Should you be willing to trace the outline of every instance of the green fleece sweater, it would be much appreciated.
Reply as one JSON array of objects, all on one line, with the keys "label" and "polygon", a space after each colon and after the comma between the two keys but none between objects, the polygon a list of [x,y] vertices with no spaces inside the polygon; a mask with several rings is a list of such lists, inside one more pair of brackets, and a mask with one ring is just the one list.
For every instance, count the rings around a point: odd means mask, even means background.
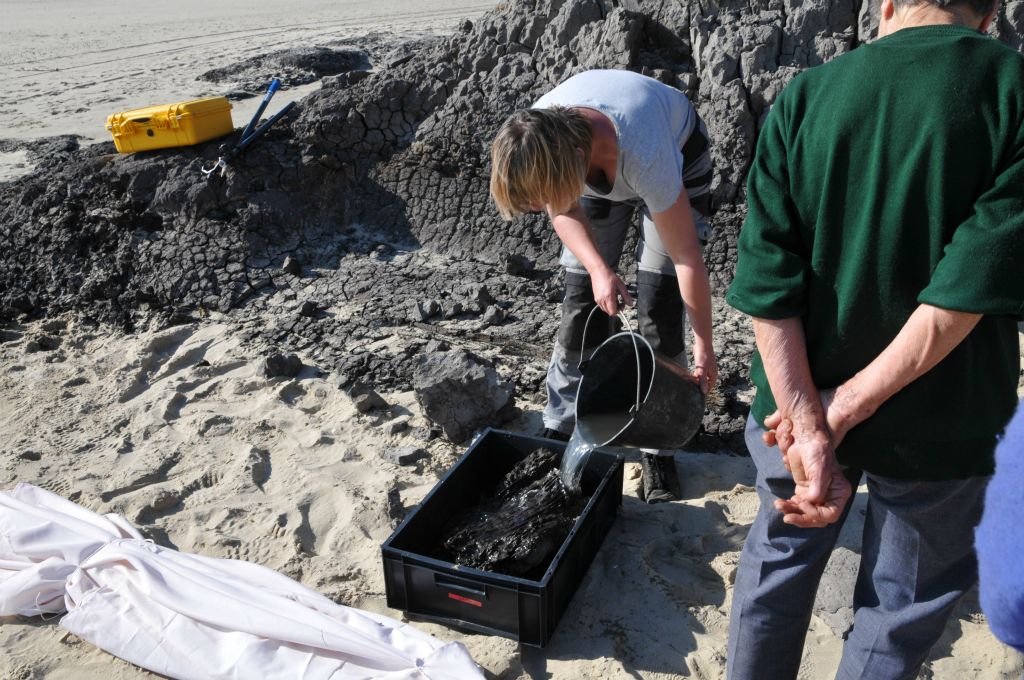
[{"label": "green fleece sweater", "polygon": [[[739,238],[737,274],[726,299],[735,307],[756,318],[802,318],[813,379],[821,389],[839,385],[869,363],[892,341],[919,303],[984,315],[977,327],[945,360],[887,401],[871,418],[852,430],[837,451],[840,462],[886,477],[932,480],[991,474],[995,439],[1014,411],[1020,363],[1016,320],[1024,311],[1024,56],[993,39],[961,26],[929,26],[902,30],[799,75],[781,94],[765,122],[748,179],[748,215]],[[776,408],[759,355],[751,368],[757,391],[751,411],[759,423]]]}]

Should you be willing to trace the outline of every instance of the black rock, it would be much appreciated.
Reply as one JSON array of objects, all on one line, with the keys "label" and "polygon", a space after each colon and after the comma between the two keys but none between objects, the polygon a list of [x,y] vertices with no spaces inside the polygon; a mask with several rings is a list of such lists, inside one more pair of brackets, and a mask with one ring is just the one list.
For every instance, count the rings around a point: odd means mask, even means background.
[{"label": "black rock", "polygon": [[296,354],[272,354],[264,359],[263,374],[269,378],[282,377],[291,378],[297,376],[302,369],[303,365],[301,360]]},{"label": "black rock", "polygon": [[429,453],[425,449],[414,446],[404,446],[399,448],[386,449],[381,453],[385,459],[397,465],[404,466],[409,466],[414,465],[421,460],[429,457]]},{"label": "black rock", "polygon": [[426,322],[440,311],[440,307],[436,301],[432,300],[426,301],[417,301],[412,304],[412,310],[411,319],[415,322]]},{"label": "black rock", "polygon": [[432,339],[424,346],[423,352],[426,354],[449,351],[451,347],[450,343],[439,339]]},{"label": "black rock", "polygon": [[462,296],[467,300],[470,306],[481,312],[485,310],[489,305],[493,305],[496,301],[485,285],[477,284],[469,284],[465,289]]},{"label": "black rock", "polygon": [[37,307],[35,301],[28,294],[23,294],[12,297],[9,302],[9,306],[22,313],[28,314],[34,311]]},{"label": "black rock", "polygon": [[383,424],[381,429],[385,434],[392,435],[407,430],[409,426],[408,417],[403,416],[389,421]]},{"label": "black rock", "polygon": [[356,395],[353,400],[356,409],[361,413],[366,413],[372,410],[378,410],[387,409],[389,406],[388,402],[381,397],[377,392],[371,389],[368,389]]},{"label": "black rock", "polygon": [[431,441],[440,435],[440,431],[435,431],[434,429],[426,427],[417,427],[410,430],[409,434],[413,437],[422,441],[427,442]]},{"label": "black rock", "polygon": [[25,346],[25,351],[30,353],[39,352],[51,351],[60,347],[61,341],[59,338],[45,334],[38,334],[29,338]]},{"label": "black rock", "polygon": [[477,430],[496,423],[498,413],[512,398],[512,386],[499,380],[497,373],[493,367],[473,354],[460,350],[424,354],[419,359],[413,379],[416,398],[426,417],[441,427],[449,441],[460,443],[467,439]]},{"label": "black rock", "polygon": [[506,314],[504,310],[496,305],[488,306],[482,317],[482,321],[489,326],[497,325],[503,322],[506,318]]},{"label": "black rock", "polygon": [[446,319],[452,319],[462,314],[465,309],[463,303],[457,300],[449,300],[441,305],[441,310],[442,316]]},{"label": "black rock", "polygon": [[301,265],[297,259],[291,256],[287,256],[284,261],[282,267],[282,271],[293,276],[300,276],[302,269]]},{"label": "black rock", "polygon": [[397,486],[389,489],[386,495],[386,506],[388,515],[392,520],[397,521],[401,519],[406,514],[404,506],[401,499],[399,488]]},{"label": "black rock", "polygon": [[526,278],[531,278],[534,273],[535,268],[535,264],[533,260],[524,256],[513,254],[507,254],[503,256],[503,262],[506,273],[515,276],[520,276]]}]

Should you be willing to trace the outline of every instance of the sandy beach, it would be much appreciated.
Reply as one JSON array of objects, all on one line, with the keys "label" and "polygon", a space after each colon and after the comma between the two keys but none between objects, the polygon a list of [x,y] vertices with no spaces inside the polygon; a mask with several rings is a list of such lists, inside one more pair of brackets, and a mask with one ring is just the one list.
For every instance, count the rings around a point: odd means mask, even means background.
[{"label": "sandy beach", "polygon": [[[389,407],[362,413],[335,372],[318,370],[314,342],[297,351],[306,366],[296,377],[265,377],[261,364],[266,348],[229,313],[206,310],[172,325],[141,325],[129,332],[70,313],[0,325],[0,490],[28,481],[102,513],[120,513],[158,544],[214,557],[248,560],[284,573],[339,603],[403,619],[387,606],[379,546],[465,450],[434,433],[412,390],[380,390]],[[372,44],[378,54],[415,36],[452,34],[466,17],[475,21],[495,4],[470,0],[301,1],[286,3],[192,0],[166,5],[115,6],[93,0],[4,0],[0,28],[0,63],[7,68],[7,89],[0,108],[0,183],[31,171],[31,155],[21,144],[56,135],[80,135],[84,143],[109,139],[103,125],[107,114],[137,106],[227,93],[235,84],[196,80],[199,73],[287,47]],[[724,678],[729,608],[740,549],[758,507],[750,459],[726,449],[676,453],[682,499],[650,506],[639,500],[640,470],[636,454],[627,452],[621,512],[546,649],[537,651],[503,638],[462,633],[438,625],[415,623],[440,639],[461,641],[491,678],[530,680]],[[101,651],[61,629],[55,619],[0,618],[0,680],[119,680],[158,677]],[[833,678],[852,617],[851,604],[867,493],[862,486],[828,567],[808,634],[800,679]],[[989,632],[974,590],[958,606],[920,675],[921,680],[1017,680],[1024,671],[1024,659]],[[502,380],[540,384],[557,324],[558,302],[538,283],[535,336],[521,346],[490,341],[486,324],[452,315],[436,322],[436,332],[495,364]],[[301,277],[280,277],[259,304],[291,313],[314,295],[330,319],[357,318],[366,308],[358,296],[327,299],[329,271],[310,266]],[[361,344],[360,350],[400,352],[426,324],[402,321]],[[528,433],[540,432],[543,393],[539,390],[517,394],[518,416],[501,427]],[[345,255],[399,267],[414,254],[369,248]],[[274,108],[319,90],[319,81],[284,90],[274,100]],[[405,447],[423,448],[427,454],[413,465],[399,465],[386,453]],[[243,125],[259,102],[253,97],[234,100],[234,125]],[[440,259],[427,274],[443,279],[453,262]],[[733,333],[748,321],[727,316]],[[431,269],[418,259],[409,269]],[[345,281],[345,294],[360,281]]]},{"label": "sandy beach", "polygon": [[[114,10],[110,4],[94,0],[68,1],[12,0],[3,4],[4,21],[0,25],[0,64],[7,72],[7,91],[0,99],[0,181],[22,175],[33,166],[25,149],[4,149],[3,140],[25,141],[59,135],[78,135],[86,142],[110,139],[105,127],[106,117],[119,111],[222,94],[231,90],[230,85],[197,80],[200,73],[276,50],[313,45],[330,46],[377,33],[382,44],[398,44],[413,37],[451,31],[461,19],[472,18],[493,7],[493,2],[434,0],[413,3],[401,0],[384,0],[380,2],[309,0],[285,3],[187,0],[172,7],[150,4],[135,5],[128,11]],[[298,99],[319,88],[319,83],[282,89],[273,101],[276,107]],[[232,118],[239,127],[255,112],[259,97],[233,101]]]},{"label": "sandy beach", "polygon": [[[0,441],[4,442],[0,476],[6,489],[15,481],[28,481],[74,499],[97,512],[122,514],[162,544],[211,556],[254,561],[287,574],[341,603],[401,618],[385,604],[379,545],[462,452],[440,438],[426,444],[431,456],[419,467],[398,466],[383,459],[386,448],[424,444],[415,431],[428,425],[410,392],[383,395],[392,405],[388,414],[360,414],[329,377],[263,378],[256,361],[227,325],[211,323],[131,336],[96,332],[56,319],[40,326],[6,330],[0,349]],[[681,453],[676,458],[684,499],[651,507],[638,500],[639,466],[634,456],[627,463],[622,511],[569,607],[550,646],[540,652],[497,637],[461,634],[437,625],[416,624],[445,640],[461,640],[486,670],[500,678],[723,678],[731,588],[743,538],[758,506],[750,459],[710,453]],[[53,620],[17,619],[0,624],[0,678],[147,678],[151,674],[121,661],[62,631]],[[841,632],[848,624],[866,491],[863,487],[828,568],[810,630],[800,677],[809,680],[832,677],[841,655]],[[959,605],[921,678],[1015,680],[1023,669],[1021,657],[990,635],[973,592]],[[63,338],[58,350],[26,353],[25,346],[37,332]],[[533,402],[511,429],[536,430],[541,403]],[[410,429],[388,435],[383,425],[395,418],[408,418]],[[253,463],[263,463],[267,477],[253,480]]]}]

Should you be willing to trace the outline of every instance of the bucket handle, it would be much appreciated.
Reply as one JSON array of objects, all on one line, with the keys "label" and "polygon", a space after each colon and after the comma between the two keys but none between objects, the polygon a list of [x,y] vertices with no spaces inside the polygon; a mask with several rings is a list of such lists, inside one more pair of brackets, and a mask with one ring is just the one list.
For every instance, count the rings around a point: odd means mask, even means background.
[{"label": "bucket handle", "polygon": [[[633,331],[630,322],[620,310],[617,315],[631,336],[634,348],[636,363],[637,384],[636,389],[636,398],[635,405],[631,411],[634,415],[639,411],[641,403],[641,369],[639,348],[636,339],[637,333]],[[595,305],[589,313],[584,326],[583,335],[581,341],[581,358],[577,368],[581,373],[585,371],[589,361],[582,358],[585,350],[588,327],[591,320],[595,312],[599,310],[599,306]]]}]

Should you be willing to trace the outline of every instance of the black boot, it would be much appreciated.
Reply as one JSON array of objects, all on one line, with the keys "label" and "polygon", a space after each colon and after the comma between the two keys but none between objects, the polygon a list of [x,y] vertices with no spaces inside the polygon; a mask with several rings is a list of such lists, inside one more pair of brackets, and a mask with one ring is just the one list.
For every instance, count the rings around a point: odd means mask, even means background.
[{"label": "black boot", "polygon": [[546,439],[550,439],[562,442],[569,442],[571,435],[551,428],[545,428],[540,436]]},{"label": "black boot", "polygon": [[643,452],[641,456],[642,482],[643,500],[649,504],[672,501],[678,499],[679,489],[674,456],[668,455],[659,455]]}]

